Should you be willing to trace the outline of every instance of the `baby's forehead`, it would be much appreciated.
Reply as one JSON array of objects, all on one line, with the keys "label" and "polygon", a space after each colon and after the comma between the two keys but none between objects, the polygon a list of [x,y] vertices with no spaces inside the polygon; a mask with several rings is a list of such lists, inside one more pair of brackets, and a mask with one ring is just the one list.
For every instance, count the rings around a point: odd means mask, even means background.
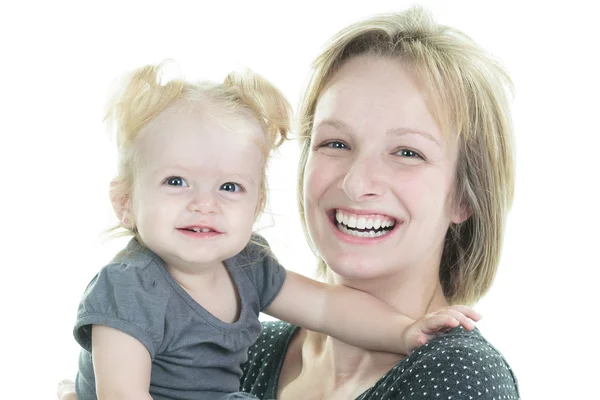
[{"label": "baby's forehead", "polygon": [[261,171],[264,166],[264,157],[260,143],[256,140],[257,134],[256,127],[243,120],[229,119],[218,119],[196,113],[179,112],[168,114],[148,125],[138,144],[141,167],[147,170],[166,169],[184,169],[192,171],[212,170],[213,172],[222,171],[238,172],[246,170],[250,172]]},{"label": "baby's forehead", "polygon": [[198,100],[192,101],[180,99],[164,110],[144,127],[146,134],[173,136],[180,132],[192,132],[199,135],[199,139],[212,140],[213,132],[226,138],[228,135],[232,135],[241,141],[250,140],[262,147],[266,137],[266,133],[254,116],[250,112],[242,110],[232,110],[217,106],[208,100]]}]

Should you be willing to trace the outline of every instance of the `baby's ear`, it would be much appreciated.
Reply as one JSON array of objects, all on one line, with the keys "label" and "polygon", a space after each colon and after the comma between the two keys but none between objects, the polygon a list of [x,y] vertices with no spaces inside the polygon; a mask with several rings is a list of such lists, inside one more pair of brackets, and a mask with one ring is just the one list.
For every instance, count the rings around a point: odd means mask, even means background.
[{"label": "baby's ear", "polygon": [[259,186],[259,191],[257,204],[255,212],[255,218],[256,218],[263,212],[266,205],[266,196],[267,188],[265,180],[264,181],[264,177],[263,180]]},{"label": "baby's ear", "polygon": [[127,185],[121,177],[115,177],[110,184],[109,195],[114,211],[122,226],[131,230],[134,226],[133,214],[131,207],[131,200],[130,191]]},{"label": "baby's ear", "polygon": [[261,193],[258,200],[257,205],[255,212],[255,218],[257,218],[264,210],[266,203],[266,197],[265,195]]}]

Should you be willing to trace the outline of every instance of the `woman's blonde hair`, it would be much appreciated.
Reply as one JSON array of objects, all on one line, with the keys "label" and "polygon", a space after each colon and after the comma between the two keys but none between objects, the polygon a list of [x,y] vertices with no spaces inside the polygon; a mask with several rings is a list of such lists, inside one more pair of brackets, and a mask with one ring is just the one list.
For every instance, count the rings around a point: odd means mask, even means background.
[{"label": "woman's blonde hair", "polygon": [[[500,258],[506,217],[512,203],[514,188],[514,151],[508,95],[512,89],[511,79],[501,65],[469,37],[456,29],[437,24],[423,8],[416,6],[403,12],[379,15],[348,26],[334,36],[314,63],[300,108],[299,117],[299,131],[302,147],[299,168],[298,201],[305,235],[310,241],[305,220],[303,185],[304,171],[309,153],[316,104],[323,90],[335,73],[349,60],[357,56],[372,56],[402,61],[421,85],[427,96],[431,110],[443,131],[454,134],[458,144],[458,155],[454,202],[470,211],[471,215],[464,223],[451,225],[447,233],[439,272],[440,280],[445,296],[450,303],[472,304],[481,298],[492,284]],[[320,259],[320,272],[326,272],[326,264]]]},{"label": "woman's blonde hair", "polygon": [[[112,192],[116,197],[126,198],[131,196],[136,178],[138,151],[136,144],[143,132],[143,128],[177,102],[177,107],[187,107],[194,112],[210,114],[226,126],[231,119],[244,119],[256,123],[264,133],[265,140],[257,142],[265,157],[265,165],[262,176],[260,190],[260,199],[257,211],[257,216],[265,208],[267,191],[266,172],[267,163],[271,150],[277,148],[289,135],[291,115],[291,107],[283,95],[269,82],[259,75],[249,70],[238,71],[229,73],[222,84],[207,82],[190,83],[182,79],[173,79],[163,83],[162,78],[168,61],[155,65],[147,65],[132,72],[110,101],[105,120],[115,131],[118,151],[118,174]],[[129,228],[121,223],[115,228],[125,228],[126,233],[137,235],[135,228]]]}]

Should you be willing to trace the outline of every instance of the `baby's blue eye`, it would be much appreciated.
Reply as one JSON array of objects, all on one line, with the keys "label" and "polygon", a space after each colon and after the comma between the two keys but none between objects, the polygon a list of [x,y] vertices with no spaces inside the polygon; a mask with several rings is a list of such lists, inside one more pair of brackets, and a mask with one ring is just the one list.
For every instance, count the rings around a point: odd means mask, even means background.
[{"label": "baby's blue eye", "polygon": [[169,186],[183,187],[187,187],[189,186],[185,180],[183,178],[179,177],[170,177],[165,180],[165,183]]},{"label": "baby's blue eye", "polygon": [[239,184],[231,182],[228,182],[221,185],[220,190],[221,190],[229,192],[239,192],[243,190],[241,186]]}]

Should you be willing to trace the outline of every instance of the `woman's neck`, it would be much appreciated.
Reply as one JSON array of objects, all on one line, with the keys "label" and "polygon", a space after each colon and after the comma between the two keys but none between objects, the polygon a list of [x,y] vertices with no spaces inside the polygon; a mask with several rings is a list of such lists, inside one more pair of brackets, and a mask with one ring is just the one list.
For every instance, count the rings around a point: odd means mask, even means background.
[{"label": "woman's neck", "polygon": [[357,381],[366,380],[368,376],[373,375],[378,378],[405,357],[399,354],[379,352],[367,350],[347,344],[329,336],[320,333],[309,331],[307,334],[304,349],[308,351],[303,358],[304,362],[308,362],[314,365],[319,364],[319,368],[327,377],[326,381],[331,382],[333,387],[340,386],[349,381]]},{"label": "woman's neck", "polygon": [[[395,308],[399,312],[415,320],[421,318],[424,314],[438,310],[448,305],[439,282],[437,271],[429,276],[420,275],[408,277],[404,274],[400,276],[388,277],[378,280],[351,280],[338,276],[331,276],[330,281],[352,287],[366,292]],[[306,340],[311,343],[316,356],[332,371],[334,380],[361,379],[358,375],[368,374],[373,370],[385,372],[405,357],[399,354],[370,351],[352,346],[338,340],[319,333],[309,332]]]},{"label": "woman's neck", "polygon": [[370,294],[394,308],[399,312],[413,319],[421,318],[424,314],[438,310],[448,305],[439,281],[439,270],[435,268],[414,268],[409,271],[405,270],[395,274],[373,279],[353,279],[336,275],[330,271],[326,279],[331,283],[340,284],[360,290]]}]

